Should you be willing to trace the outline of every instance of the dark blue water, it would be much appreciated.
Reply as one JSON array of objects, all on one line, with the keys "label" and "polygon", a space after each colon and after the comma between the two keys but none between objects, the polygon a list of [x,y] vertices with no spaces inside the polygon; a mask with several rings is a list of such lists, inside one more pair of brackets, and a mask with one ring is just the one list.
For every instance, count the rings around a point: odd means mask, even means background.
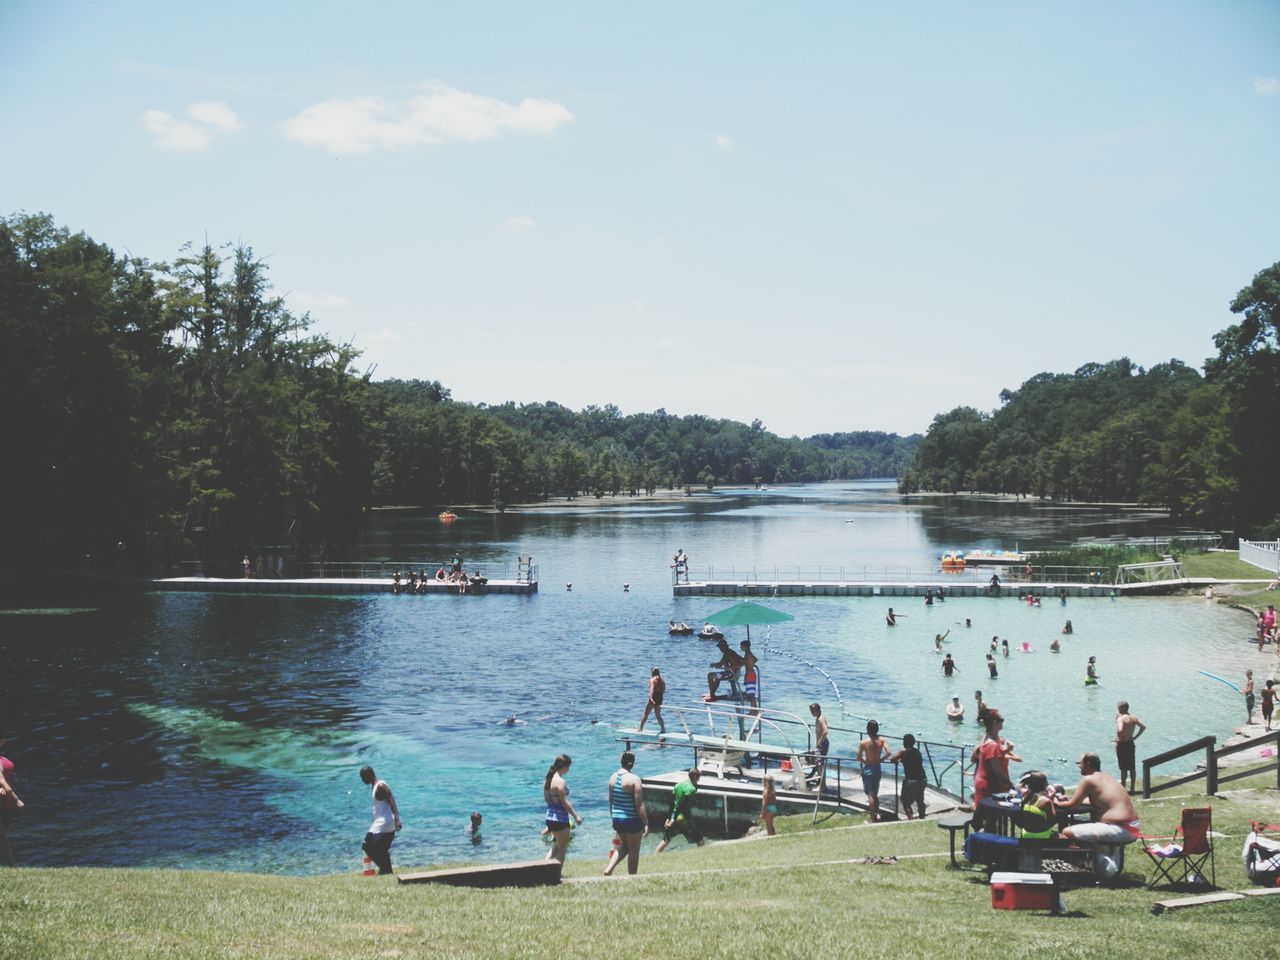
[{"label": "dark blue water", "polygon": [[[439,561],[455,550],[492,572],[521,553],[532,553],[542,576],[538,596],[245,597],[166,593],[118,597],[91,612],[0,615],[5,714],[0,719],[28,809],[11,831],[21,863],[153,865],[306,873],[356,870],[369,803],[356,769],[369,762],[394,788],[406,827],[392,850],[398,864],[540,856],[540,782],[553,755],[566,750],[576,759],[568,780],[585,822],[570,855],[603,857],[610,837],[602,787],[621,749],[612,728],[638,722],[650,666],[662,668],[671,705],[694,701],[703,691],[712,646],[665,633],[668,618],[697,622],[724,603],[671,596],[669,560],[678,546],[691,554],[693,575],[736,568],[930,569],[943,547],[1044,547],[1088,535],[1163,533],[1163,523],[1149,514],[950,499],[899,501],[888,484],[803,487],[626,507],[567,506],[501,516],[467,516],[453,525],[393,513],[376,517],[361,548],[364,557]],[[890,730],[961,743],[973,734],[943,721],[941,707],[953,693],[968,703],[977,685],[1010,717],[1007,732],[1028,762],[1064,777],[1083,748],[1108,754],[1115,700],[1125,696],[1151,728],[1140,756],[1206,733],[1225,735],[1243,716],[1237,694],[1196,674],[1200,668],[1234,677],[1253,662],[1245,616],[1199,600],[1079,600],[1032,609],[1013,600],[953,599],[928,609],[914,600],[896,605],[909,616],[893,632],[884,627],[884,600],[829,598],[776,600],[796,621],[754,632],[768,706],[800,712],[813,699],[852,728],[873,714]],[[982,660],[993,633],[1035,649],[1002,661],[1000,679],[988,682]],[[644,751],[638,768],[651,773],[688,764],[687,751]],[[932,639],[950,626],[947,644],[963,673],[949,681],[941,677]],[[484,842],[473,848],[461,832],[473,808],[485,816]],[[1103,685],[1086,691],[1080,680],[1088,654],[1098,656]],[[1077,629],[1058,656],[1047,648],[1068,615]]]}]

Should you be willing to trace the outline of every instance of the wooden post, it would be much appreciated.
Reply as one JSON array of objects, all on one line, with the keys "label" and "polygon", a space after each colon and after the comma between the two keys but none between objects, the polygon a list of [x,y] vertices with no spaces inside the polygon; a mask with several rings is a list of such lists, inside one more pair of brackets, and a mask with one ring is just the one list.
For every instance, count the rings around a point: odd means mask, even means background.
[{"label": "wooden post", "polygon": [[1206,780],[1206,796],[1215,796],[1218,788],[1218,775],[1217,760],[1214,749],[1214,742],[1209,742],[1205,748]]}]

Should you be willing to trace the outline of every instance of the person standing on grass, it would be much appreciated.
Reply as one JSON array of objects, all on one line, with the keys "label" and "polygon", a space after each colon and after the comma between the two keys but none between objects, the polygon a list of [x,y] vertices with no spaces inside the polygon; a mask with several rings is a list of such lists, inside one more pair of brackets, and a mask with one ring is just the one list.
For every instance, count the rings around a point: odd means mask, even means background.
[{"label": "person standing on grass", "polygon": [[401,829],[402,825],[392,792],[385,782],[378,779],[372,767],[365,764],[359,771],[361,781],[372,788],[372,821],[361,848],[376,866],[380,875],[392,874],[390,848],[395,836]]},{"label": "person standing on grass", "polygon": [[544,780],[544,798],[546,805],[545,825],[552,838],[552,845],[545,859],[555,859],[563,864],[571,836],[570,827],[571,818],[576,825],[581,825],[582,817],[577,814],[569,800],[569,789],[564,778],[573,762],[567,754],[559,754],[549,767]]},{"label": "person standing on grass", "polygon": [[1129,705],[1127,701],[1121,701],[1117,707],[1116,730],[1116,750],[1117,760],[1120,771],[1120,783],[1124,787],[1128,775],[1129,791],[1136,791],[1136,773],[1135,740],[1146,728],[1145,724],[1129,712]]},{"label": "person standing on grass", "polygon": [[701,847],[706,843],[692,817],[693,798],[696,794],[701,774],[697,768],[690,768],[687,779],[673,787],[671,809],[665,822],[663,838],[656,847],[655,853],[663,852],[677,833],[684,835],[689,842]]},{"label": "person standing on grass", "polygon": [[[8,829],[17,811],[25,806],[13,787],[15,765],[8,757],[0,756],[0,864],[17,867],[8,839]],[[4,747],[5,739],[0,736],[0,749]]]},{"label": "person standing on grass", "polygon": [[879,736],[878,721],[868,720],[866,727],[866,737],[859,743],[856,756],[860,766],[862,783],[867,802],[871,823],[879,820],[878,790],[880,785],[882,773],[882,764],[889,754],[885,740]]},{"label": "person standing on grass", "polygon": [[905,810],[907,820],[912,819],[912,806],[916,806],[921,820],[926,815],[925,790],[927,782],[921,753],[915,745],[916,739],[913,734],[907,733],[903,738],[903,747],[887,759],[892,763],[901,763],[903,777],[900,798],[901,809]]},{"label": "person standing on grass", "polygon": [[632,751],[624,751],[620,758],[620,768],[613,774],[608,783],[608,796],[613,828],[619,839],[619,845],[612,850],[607,864],[603,872],[605,876],[611,875],[623,856],[627,856],[627,872],[633,875],[637,873],[643,837],[649,833],[648,819],[642,795],[641,779],[632,770],[636,758]]},{"label": "person standing on grass", "polygon": [[665,724],[661,714],[661,708],[665,694],[665,682],[660,674],[659,668],[655,667],[651,671],[651,677],[648,684],[647,701],[638,730],[642,731],[651,711],[659,725],[660,733],[665,733]]},{"label": "person standing on grass", "polygon": [[776,789],[773,775],[765,774],[762,783],[761,820],[765,824],[767,836],[775,836],[774,818],[778,813]]}]

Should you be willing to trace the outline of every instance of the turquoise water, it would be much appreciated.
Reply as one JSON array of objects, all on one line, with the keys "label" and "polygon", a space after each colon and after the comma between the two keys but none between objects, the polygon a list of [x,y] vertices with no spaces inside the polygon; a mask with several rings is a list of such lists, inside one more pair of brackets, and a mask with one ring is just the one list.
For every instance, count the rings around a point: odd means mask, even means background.
[{"label": "turquoise water", "polygon": [[[1023,548],[1107,532],[1158,530],[1151,516],[1092,510],[1070,516],[1025,504],[901,503],[884,485],[843,485],[619,509],[577,508],[462,520],[446,528],[427,519],[379,517],[361,549],[369,557],[438,559],[459,548],[471,563],[495,563],[532,551],[543,585],[535,597],[252,597],[164,594],[122,597],[76,617],[13,615],[0,620],[9,743],[29,812],[12,830],[22,863],[156,865],[304,873],[355,870],[369,802],[355,771],[366,761],[393,785],[406,827],[392,850],[398,864],[540,856],[540,784],[548,762],[561,750],[576,758],[568,781],[586,822],[570,852],[603,857],[610,838],[603,786],[620,750],[613,728],[638,722],[650,666],[663,669],[670,703],[693,702],[703,691],[712,645],[666,635],[667,619],[700,620],[724,602],[671,596],[669,559],[679,545],[698,563],[922,565],[944,547],[1009,546],[1013,527]],[[893,598],[903,622],[889,630],[882,599],[800,598],[773,601],[796,620],[753,632],[767,706],[800,712],[817,699],[840,727],[874,715],[888,731],[959,743],[973,739],[973,725],[951,726],[941,712],[954,693],[970,706],[976,687],[1009,718],[1006,733],[1029,763],[1069,780],[1077,753],[1092,748],[1109,758],[1115,702],[1126,697],[1150,730],[1139,742],[1139,758],[1210,732],[1224,738],[1243,718],[1242,698],[1198,669],[1239,680],[1248,665],[1264,678],[1273,659],[1252,649],[1247,615],[1197,599],[1073,600],[1032,609],[1014,599],[954,598],[927,609],[919,599]],[[690,753],[669,748],[642,752],[638,768],[647,773],[685,766]],[[993,634],[1009,638],[1014,651],[991,681],[982,662]],[[943,679],[932,638],[946,628],[961,674]],[[474,848],[461,833],[472,808],[485,814],[484,842]],[[1047,649],[1069,616],[1076,630],[1056,656]],[[1082,686],[1089,655],[1097,656],[1101,685]]]}]

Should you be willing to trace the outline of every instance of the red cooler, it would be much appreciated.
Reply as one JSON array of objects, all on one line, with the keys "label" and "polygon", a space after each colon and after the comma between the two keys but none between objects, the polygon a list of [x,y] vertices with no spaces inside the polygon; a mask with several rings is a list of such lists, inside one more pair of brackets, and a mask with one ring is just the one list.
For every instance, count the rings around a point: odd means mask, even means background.
[{"label": "red cooler", "polygon": [[992,874],[990,884],[993,908],[1013,910],[1052,910],[1054,895],[1053,881],[1050,875],[1041,873],[996,872]]}]

